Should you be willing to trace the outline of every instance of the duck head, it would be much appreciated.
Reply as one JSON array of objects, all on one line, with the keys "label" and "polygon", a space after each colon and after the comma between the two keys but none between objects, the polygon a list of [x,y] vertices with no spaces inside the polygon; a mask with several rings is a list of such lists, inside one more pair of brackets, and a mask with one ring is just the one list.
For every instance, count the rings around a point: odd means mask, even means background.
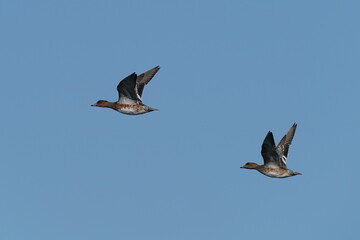
[{"label": "duck head", "polygon": [[244,165],[245,166],[239,167],[241,168],[252,169],[256,169],[260,166],[258,164],[251,162],[249,162]]},{"label": "duck head", "polygon": [[97,101],[94,105],[93,103],[91,106],[104,107],[110,107],[111,103],[105,100],[101,100]]}]

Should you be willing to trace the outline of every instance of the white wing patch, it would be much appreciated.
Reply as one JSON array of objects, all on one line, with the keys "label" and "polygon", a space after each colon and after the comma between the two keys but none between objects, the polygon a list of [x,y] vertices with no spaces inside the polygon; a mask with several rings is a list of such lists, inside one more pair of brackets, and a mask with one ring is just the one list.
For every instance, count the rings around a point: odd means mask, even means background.
[{"label": "white wing patch", "polygon": [[142,102],[142,99],[138,92],[138,84],[136,83],[135,89],[134,89],[138,100],[141,102]]},{"label": "white wing patch", "polygon": [[121,96],[118,102],[121,104],[131,104],[129,105],[137,104],[137,103],[136,101],[123,96]]},{"label": "white wing patch", "polygon": [[282,163],[286,165],[287,157],[283,155],[281,157],[281,161],[284,162]]}]

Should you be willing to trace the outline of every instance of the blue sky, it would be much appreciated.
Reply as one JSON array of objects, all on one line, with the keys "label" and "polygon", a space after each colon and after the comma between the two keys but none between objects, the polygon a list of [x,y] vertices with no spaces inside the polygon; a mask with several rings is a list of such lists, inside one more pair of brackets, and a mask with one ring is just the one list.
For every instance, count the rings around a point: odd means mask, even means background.
[{"label": "blue sky", "polygon": [[[360,82],[359,62],[360,50],[359,12],[360,4],[355,1],[48,1],[0,0],[0,11],[1,116],[0,217],[0,239],[9,240],[34,239],[38,240],[147,239],[265,239],[359,239],[358,222],[360,196],[358,171],[360,164],[358,157]],[[108,109],[89,107],[99,99],[117,100],[116,86],[121,79],[133,72],[141,73],[159,64],[161,69],[145,89],[143,96],[144,103],[161,111],[138,116],[127,116]],[[256,172],[238,168],[248,161],[262,163],[260,148],[267,131],[272,130],[277,142],[295,122],[299,124],[288,158],[288,167],[304,175],[285,179],[268,178]]]}]

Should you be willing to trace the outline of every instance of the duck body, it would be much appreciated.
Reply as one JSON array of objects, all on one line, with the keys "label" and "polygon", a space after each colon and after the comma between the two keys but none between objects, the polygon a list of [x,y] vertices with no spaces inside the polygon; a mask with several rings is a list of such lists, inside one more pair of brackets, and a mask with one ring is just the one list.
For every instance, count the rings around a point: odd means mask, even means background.
[{"label": "duck body", "polygon": [[155,109],[143,104],[124,104],[117,102],[109,102],[105,100],[100,100],[95,104],[97,105],[91,105],[94,106],[108,108],[110,108],[121,113],[129,115],[138,115],[157,110],[158,109]]},{"label": "duck body", "polygon": [[242,167],[240,168],[250,169],[254,169],[266,176],[274,178],[284,178],[296,175],[301,175],[301,173],[294,172],[294,171],[289,169],[280,167],[276,165],[269,164],[259,165],[255,163],[249,162]]},{"label": "duck body", "polygon": [[275,167],[263,166],[258,169],[257,170],[261,173],[269,177],[278,178],[285,178],[296,175],[300,175],[300,173],[297,173],[289,169],[279,168],[281,167]]},{"label": "duck body", "polygon": [[113,109],[121,113],[129,115],[138,115],[146,113],[157,110],[158,109],[155,109],[145,105],[141,105],[123,104],[116,104],[116,107],[114,108]]}]

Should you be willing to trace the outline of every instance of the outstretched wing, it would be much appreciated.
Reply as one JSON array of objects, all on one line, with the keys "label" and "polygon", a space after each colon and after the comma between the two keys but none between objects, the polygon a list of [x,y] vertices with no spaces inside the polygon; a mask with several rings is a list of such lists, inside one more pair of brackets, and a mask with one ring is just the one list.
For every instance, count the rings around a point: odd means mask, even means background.
[{"label": "outstretched wing", "polygon": [[276,150],[275,144],[272,132],[270,130],[263,141],[261,153],[264,161],[264,164],[273,164],[278,166],[279,164],[279,156]]},{"label": "outstretched wing", "polygon": [[289,147],[291,143],[295,133],[297,125],[295,122],[293,125],[284,137],[281,139],[276,148],[276,152],[277,152],[280,158],[280,166],[286,168],[287,154],[288,156]]},{"label": "outstretched wing", "polygon": [[136,84],[137,74],[134,72],[122,80],[120,82],[117,87],[118,92],[119,94],[119,98],[118,102],[122,103],[123,104],[136,104],[138,101],[136,86]]},{"label": "outstretched wing", "polygon": [[140,100],[143,92],[144,86],[150,82],[150,81],[154,76],[160,69],[160,67],[158,66],[155,67],[137,76],[137,89]]}]

